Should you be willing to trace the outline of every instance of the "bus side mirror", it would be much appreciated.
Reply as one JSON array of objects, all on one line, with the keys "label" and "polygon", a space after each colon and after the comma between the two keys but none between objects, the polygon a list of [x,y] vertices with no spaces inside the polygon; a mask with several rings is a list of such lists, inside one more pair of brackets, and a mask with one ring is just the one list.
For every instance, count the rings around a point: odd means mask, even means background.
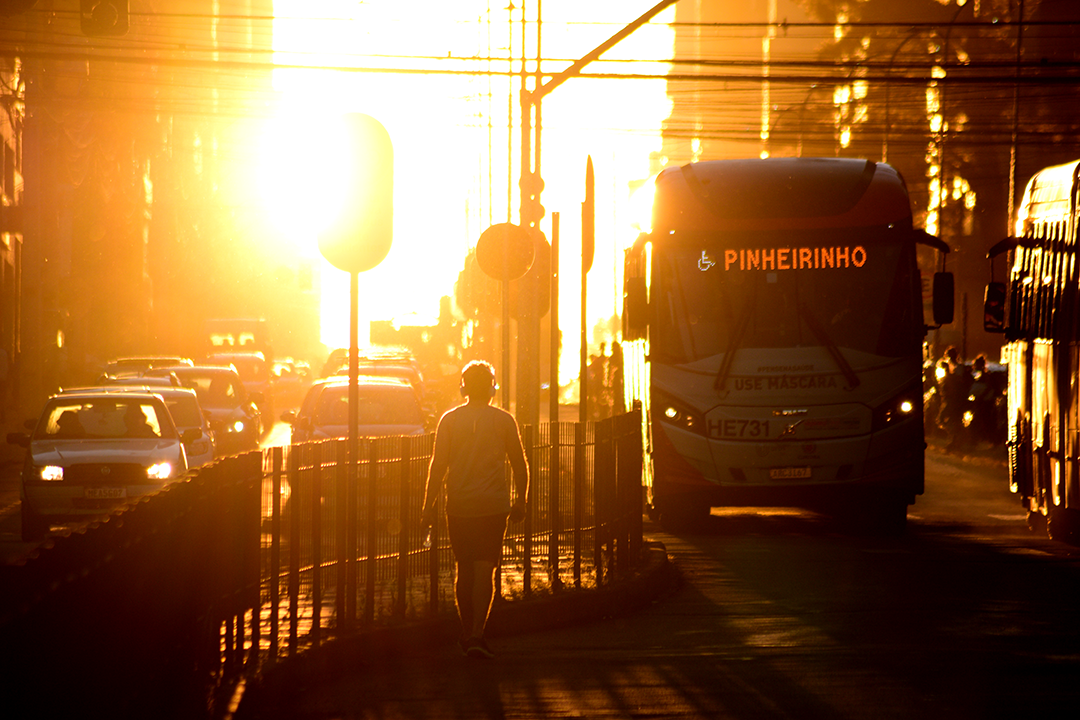
[{"label": "bus side mirror", "polygon": [[645,339],[648,323],[648,310],[647,289],[644,277],[627,277],[624,283],[624,338],[629,339]]},{"label": "bus side mirror", "polygon": [[998,282],[989,282],[986,287],[984,295],[984,331],[992,333],[1003,333],[1005,329],[1005,311],[1006,287],[1004,283]]},{"label": "bus side mirror", "polygon": [[953,322],[954,316],[954,278],[951,272],[935,272],[933,279],[933,308],[934,322],[940,326]]}]

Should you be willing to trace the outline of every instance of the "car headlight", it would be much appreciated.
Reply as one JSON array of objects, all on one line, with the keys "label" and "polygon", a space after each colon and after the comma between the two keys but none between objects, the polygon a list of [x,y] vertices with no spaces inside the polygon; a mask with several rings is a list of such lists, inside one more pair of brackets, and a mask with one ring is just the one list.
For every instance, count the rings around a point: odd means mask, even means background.
[{"label": "car headlight", "polygon": [[147,478],[154,480],[166,480],[172,476],[173,470],[171,463],[167,462],[160,462],[162,463],[157,463],[147,468]]},{"label": "car headlight", "polygon": [[237,420],[227,427],[227,431],[233,433],[242,433],[245,428],[245,423],[241,420]]},{"label": "car headlight", "polygon": [[47,465],[39,468],[39,476],[42,481],[62,481],[64,478],[64,468],[60,466]]}]

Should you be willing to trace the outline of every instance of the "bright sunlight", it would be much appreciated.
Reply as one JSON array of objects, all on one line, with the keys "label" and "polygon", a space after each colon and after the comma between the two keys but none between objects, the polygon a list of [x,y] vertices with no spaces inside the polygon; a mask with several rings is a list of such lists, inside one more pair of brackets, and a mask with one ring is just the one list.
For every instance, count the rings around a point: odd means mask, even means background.
[{"label": "bright sunlight", "polygon": [[[259,183],[268,219],[302,256],[316,258],[319,224],[341,200],[334,119],[350,111],[369,114],[386,126],[394,146],[394,239],[389,255],[378,267],[360,275],[361,343],[365,342],[367,321],[411,314],[437,315],[441,296],[451,296],[467,254],[485,228],[497,222],[517,221],[520,144],[519,78],[507,79],[507,69],[520,73],[522,48],[534,72],[537,40],[536,8],[526,2],[524,32],[520,11],[489,0],[396,2],[380,0],[311,3],[289,0],[275,3],[275,62],[313,69],[278,69],[273,83],[283,109],[268,127],[262,147]],[[630,187],[650,176],[650,155],[660,149],[659,129],[670,108],[663,81],[573,78],[544,99],[542,161],[546,215],[540,227],[550,239],[552,212],[561,212],[560,313],[565,341],[560,376],[576,376],[578,352],[580,214],[586,159],[591,154],[596,170],[596,261],[588,280],[590,325],[617,313],[621,302],[621,254],[638,234],[631,226]],[[593,49],[649,8],[653,3],[547,1],[542,6],[543,69],[550,77]],[[673,9],[669,9],[604,55],[598,72],[657,72],[640,59],[671,57]],[[321,261],[322,339],[330,347],[348,346],[348,275]]]}]

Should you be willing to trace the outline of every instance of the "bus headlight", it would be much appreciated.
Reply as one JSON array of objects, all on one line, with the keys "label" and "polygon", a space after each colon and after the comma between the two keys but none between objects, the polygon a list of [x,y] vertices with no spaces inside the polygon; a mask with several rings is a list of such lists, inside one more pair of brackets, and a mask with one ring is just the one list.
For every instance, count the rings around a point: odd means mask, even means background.
[{"label": "bus headlight", "polygon": [[652,396],[652,409],[656,417],[660,421],[703,436],[706,434],[706,427],[702,413],[689,407],[684,403],[673,398],[663,393],[654,392]]},{"label": "bus headlight", "polygon": [[921,388],[902,392],[873,410],[872,431],[879,431],[903,421],[917,416],[919,407],[917,403],[921,395]]}]

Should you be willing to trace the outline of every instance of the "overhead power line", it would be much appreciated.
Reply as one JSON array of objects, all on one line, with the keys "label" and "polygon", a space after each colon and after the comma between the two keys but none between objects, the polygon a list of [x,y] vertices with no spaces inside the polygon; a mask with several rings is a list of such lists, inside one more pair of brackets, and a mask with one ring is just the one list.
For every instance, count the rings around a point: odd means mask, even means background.
[{"label": "overhead power line", "polygon": [[[624,73],[581,72],[577,77],[616,80],[660,80],[672,82],[806,82],[826,84],[850,82],[854,80],[895,83],[924,83],[933,81],[956,84],[1019,83],[1026,84],[1049,84],[1080,82],[1080,61],[1021,64],[1019,77],[1015,74],[1016,64],[994,62],[974,64],[942,63],[931,62],[895,64],[870,62],[812,63],[801,62],[744,64],[736,61],[716,61],[714,65],[760,69],[774,67],[820,69],[833,67],[838,74],[804,74],[672,73]],[[177,57],[134,57],[121,54],[0,50],[0,56],[67,62],[91,62],[194,68],[218,71],[269,72],[275,70],[308,70],[355,73],[424,75],[518,77],[521,71],[493,69],[330,65],[311,65],[299,63],[260,62]],[[1007,73],[984,74],[948,73],[949,70],[1007,70]],[[901,75],[899,70],[925,70],[926,76]],[[929,74],[935,68],[945,69],[945,77],[934,77]],[[557,71],[542,71],[544,78],[557,77]],[[864,74],[865,70],[888,71],[880,74]],[[852,75],[857,70],[863,74]]]}]

